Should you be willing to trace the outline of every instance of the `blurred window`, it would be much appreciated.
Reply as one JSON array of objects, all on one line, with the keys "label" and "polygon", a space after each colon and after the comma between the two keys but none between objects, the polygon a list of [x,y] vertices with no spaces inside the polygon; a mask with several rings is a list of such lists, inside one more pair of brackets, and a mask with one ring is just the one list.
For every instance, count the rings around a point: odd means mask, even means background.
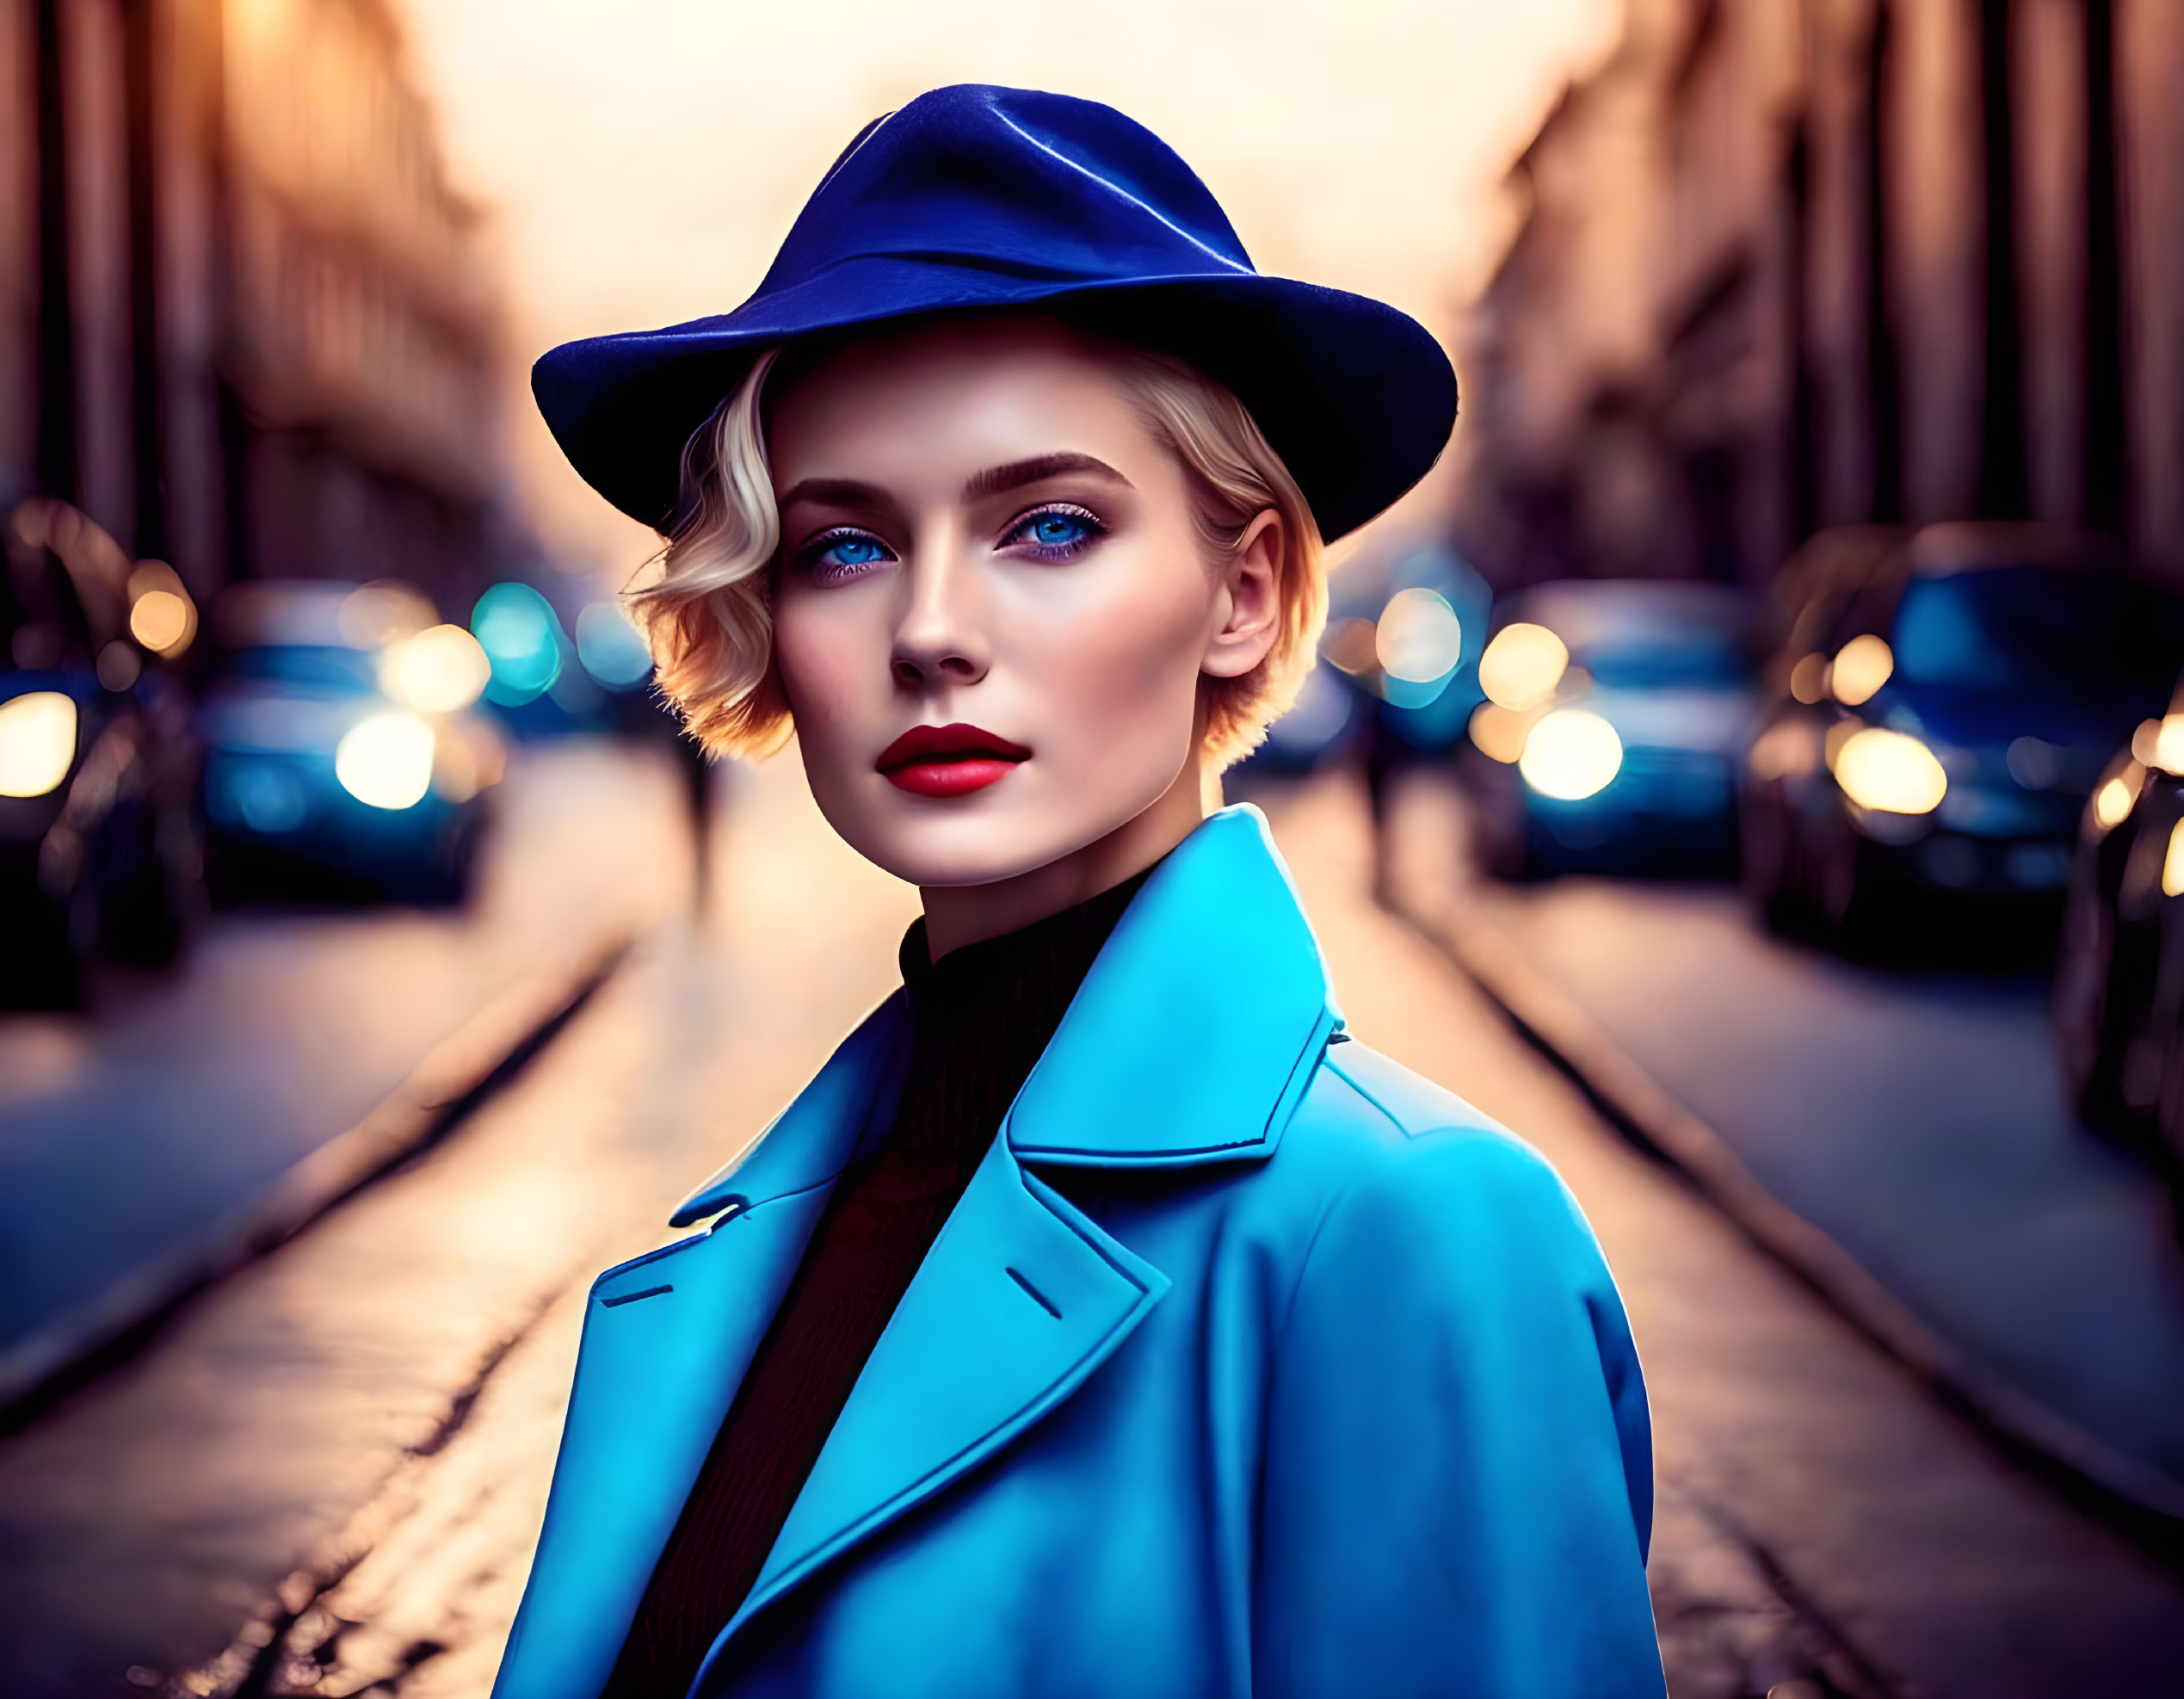
[{"label": "blurred window", "polygon": [[1575,657],[1599,688],[1614,689],[1733,687],[1746,682],[1749,669],[1737,635],[1694,626],[1641,629],[1602,637],[1579,651]]},{"label": "blurred window", "polygon": [[275,645],[247,648],[236,652],[226,669],[231,677],[245,682],[275,684],[307,692],[346,695],[371,694],[378,689],[373,655],[366,652],[328,646]]},{"label": "blurred window", "polygon": [[1891,639],[1900,675],[1907,680],[1936,685],[1990,689],[2033,678],[2081,678],[2092,682],[2168,684],[2184,655],[2176,602],[2117,575],[2025,566],[2005,566],[1912,580],[1904,589],[1896,613]]}]

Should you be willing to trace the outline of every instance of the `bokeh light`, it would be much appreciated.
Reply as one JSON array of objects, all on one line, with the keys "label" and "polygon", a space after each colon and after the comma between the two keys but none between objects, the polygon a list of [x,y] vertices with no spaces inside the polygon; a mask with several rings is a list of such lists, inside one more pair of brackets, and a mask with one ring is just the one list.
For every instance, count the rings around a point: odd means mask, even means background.
[{"label": "bokeh light", "polygon": [[171,590],[154,589],[137,597],[132,608],[129,619],[131,634],[146,648],[163,653],[176,646],[184,638],[191,624],[188,602]]},{"label": "bokeh light", "polygon": [[381,657],[378,671],[382,689],[404,705],[423,714],[453,713],[475,703],[492,677],[491,664],[478,640],[460,627],[442,623],[395,642]]},{"label": "bokeh light", "polygon": [[2153,739],[2150,764],[2174,776],[2184,776],[2184,714],[2169,714],[2157,722]]},{"label": "bokeh light", "polygon": [[436,741],[432,725],[413,712],[394,708],[370,715],[352,726],[341,738],[336,750],[336,776],[352,796],[372,806],[392,811],[410,807],[424,797],[433,780]]},{"label": "bokeh light", "polygon": [[1790,677],[1790,693],[1798,702],[1809,706],[1819,703],[1827,695],[1828,663],[1824,655],[1816,652],[1806,654],[1795,664]]},{"label": "bokeh light", "polygon": [[1613,780],[1622,763],[1623,751],[1619,737],[1605,718],[1584,709],[1566,707],[1541,717],[1526,738],[1518,768],[1526,782],[1543,795],[1563,800],[1578,801],[1598,793]]},{"label": "bokeh light", "polygon": [[1833,760],[1835,775],[1844,794],[1860,807],[1878,812],[1914,816],[1931,812],[1942,800],[1947,788],[1946,774],[1934,754],[1916,738],[1895,731],[1870,726],[1860,729],[1843,742]]},{"label": "bokeh light", "polygon": [[506,581],[487,590],[474,606],[470,627],[490,661],[490,675],[485,695],[493,702],[515,707],[532,701],[553,684],[562,669],[562,640],[559,623],[546,597],[528,584]]},{"label": "bokeh light", "polygon": [[1443,679],[1458,667],[1462,655],[1462,625],[1450,603],[1437,591],[1422,587],[1400,590],[1387,602],[1375,628],[1375,654],[1384,672],[1391,678],[1414,683],[1428,683]]},{"label": "bokeh light", "polygon": [[1539,625],[1520,622],[1505,627],[1488,645],[1478,664],[1478,683],[1489,700],[1504,707],[1520,711],[1537,706],[1552,697],[1569,665],[1569,652],[1564,641],[1552,632]]},{"label": "bokeh light", "polygon": [[344,599],[338,614],[338,627],[345,641],[358,648],[379,648],[435,624],[438,615],[429,599],[415,587],[394,580],[379,580],[365,584]]},{"label": "bokeh light", "polygon": [[1524,751],[1525,738],[1536,716],[1529,713],[1510,709],[1490,701],[1480,703],[1470,717],[1468,730],[1471,743],[1491,759],[1505,764],[1516,763]]},{"label": "bokeh light", "polygon": [[2143,786],[2144,769],[2134,761],[2122,772],[2100,786],[2092,800],[2093,819],[2102,831],[2113,829],[2129,816]]},{"label": "bokeh light", "polygon": [[1878,635],[1866,634],[1852,638],[1838,652],[1829,675],[1830,688],[1836,699],[1847,706],[1859,706],[1870,699],[1887,681],[1894,670],[1894,658],[1888,644]]},{"label": "bokeh light", "polygon": [[589,604],[580,611],[576,622],[575,642],[581,664],[595,681],[609,690],[625,692],[641,685],[651,674],[652,660],[644,639],[617,603],[600,602]]},{"label": "bokeh light", "polygon": [[61,692],[34,690],[0,703],[0,796],[28,798],[46,794],[63,782],[74,760],[77,734],[77,711],[74,700]]},{"label": "bokeh light", "polygon": [[2162,888],[2164,895],[2174,898],[2184,894],[2184,820],[2179,820],[2172,828],[2165,851],[2162,879]]}]

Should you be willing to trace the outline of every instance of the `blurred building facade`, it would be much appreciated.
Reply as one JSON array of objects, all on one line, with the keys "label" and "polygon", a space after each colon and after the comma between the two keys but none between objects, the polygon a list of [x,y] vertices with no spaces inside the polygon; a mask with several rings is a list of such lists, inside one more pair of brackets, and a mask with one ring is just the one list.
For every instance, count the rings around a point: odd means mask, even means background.
[{"label": "blurred building facade", "polygon": [[488,578],[501,470],[493,406],[500,324],[480,217],[445,181],[429,109],[405,78],[398,35],[386,0],[0,0],[0,515],[31,494],[79,505],[135,555],[170,559],[201,599],[234,577],[409,578],[449,602]]},{"label": "blurred building facade", "polygon": [[1764,581],[1797,542],[1819,527],[1850,522],[2014,517],[2057,522],[2123,537],[2150,572],[2184,585],[2184,8],[2172,0],[1630,0],[1625,40],[1598,75],[1569,90],[1512,173],[1526,208],[1520,232],[1470,326],[1463,536],[1499,581],[1622,573]]}]

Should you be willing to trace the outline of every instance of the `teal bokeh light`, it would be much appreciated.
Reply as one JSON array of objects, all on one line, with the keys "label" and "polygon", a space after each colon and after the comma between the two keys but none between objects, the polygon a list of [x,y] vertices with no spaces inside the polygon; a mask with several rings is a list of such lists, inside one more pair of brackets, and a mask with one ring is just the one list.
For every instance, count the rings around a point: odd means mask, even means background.
[{"label": "teal bokeh light", "polygon": [[485,692],[488,700],[505,707],[518,707],[536,698],[553,683],[561,672],[563,639],[559,623],[552,606],[538,590],[525,584],[507,581],[488,589],[474,605],[471,629],[491,663],[491,677]]},{"label": "teal bokeh light", "polygon": [[591,603],[582,609],[576,622],[576,646],[584,670],[602,687],[619,693],[632,690],[649,679],[653,662],[643,639],[618,605],[605,602]]}]

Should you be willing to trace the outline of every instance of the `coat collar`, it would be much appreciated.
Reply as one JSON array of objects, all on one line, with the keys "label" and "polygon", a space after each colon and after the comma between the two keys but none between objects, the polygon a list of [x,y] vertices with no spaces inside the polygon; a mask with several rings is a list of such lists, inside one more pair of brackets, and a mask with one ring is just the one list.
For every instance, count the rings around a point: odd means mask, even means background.
[{"label": "coat collar", "polygon": [[[1070,1397],[1125,1341],[1168,1290],[1169,1280],[1029,1171],[1035,1166],[1175,1167],[1268,1156],[1335,1024],[1318,953],[1259,813],[1245,806],[1214,815],[1165,861],[1125,913],[866,1363],[744,1607],[719,1638],[694,1692],[711,1692],[743,1622],[1009,1443]],[[874,1010],[746,1156],[700,1188],[675,1214],[678,1226],[718,1216],[713,1229],[603,1276],[593,1292],[553,1498],[497,1699],[580,1699],[602,1684],[687,1493],[842,1167],[889,1128],[906,1062],[910,1020],[899,993]]]},{"label": "coat collar", "polygon": [[[1118,923],[1003,1123],[1006,1144],[1025,1164],[1131,1168],[1180,1167],[1270,1155],[1329,1033],[1341,1028],[1318,948],[1260,810],[1241,804],[1210,816],[1154,872]],[[885,1134],[907,1060],[910,1018],[900,992],[877,1010],[744,1156],[709,1178],[676,1208],[671,1224],[680,1226],[830,1180],[863,1143]]]}]

